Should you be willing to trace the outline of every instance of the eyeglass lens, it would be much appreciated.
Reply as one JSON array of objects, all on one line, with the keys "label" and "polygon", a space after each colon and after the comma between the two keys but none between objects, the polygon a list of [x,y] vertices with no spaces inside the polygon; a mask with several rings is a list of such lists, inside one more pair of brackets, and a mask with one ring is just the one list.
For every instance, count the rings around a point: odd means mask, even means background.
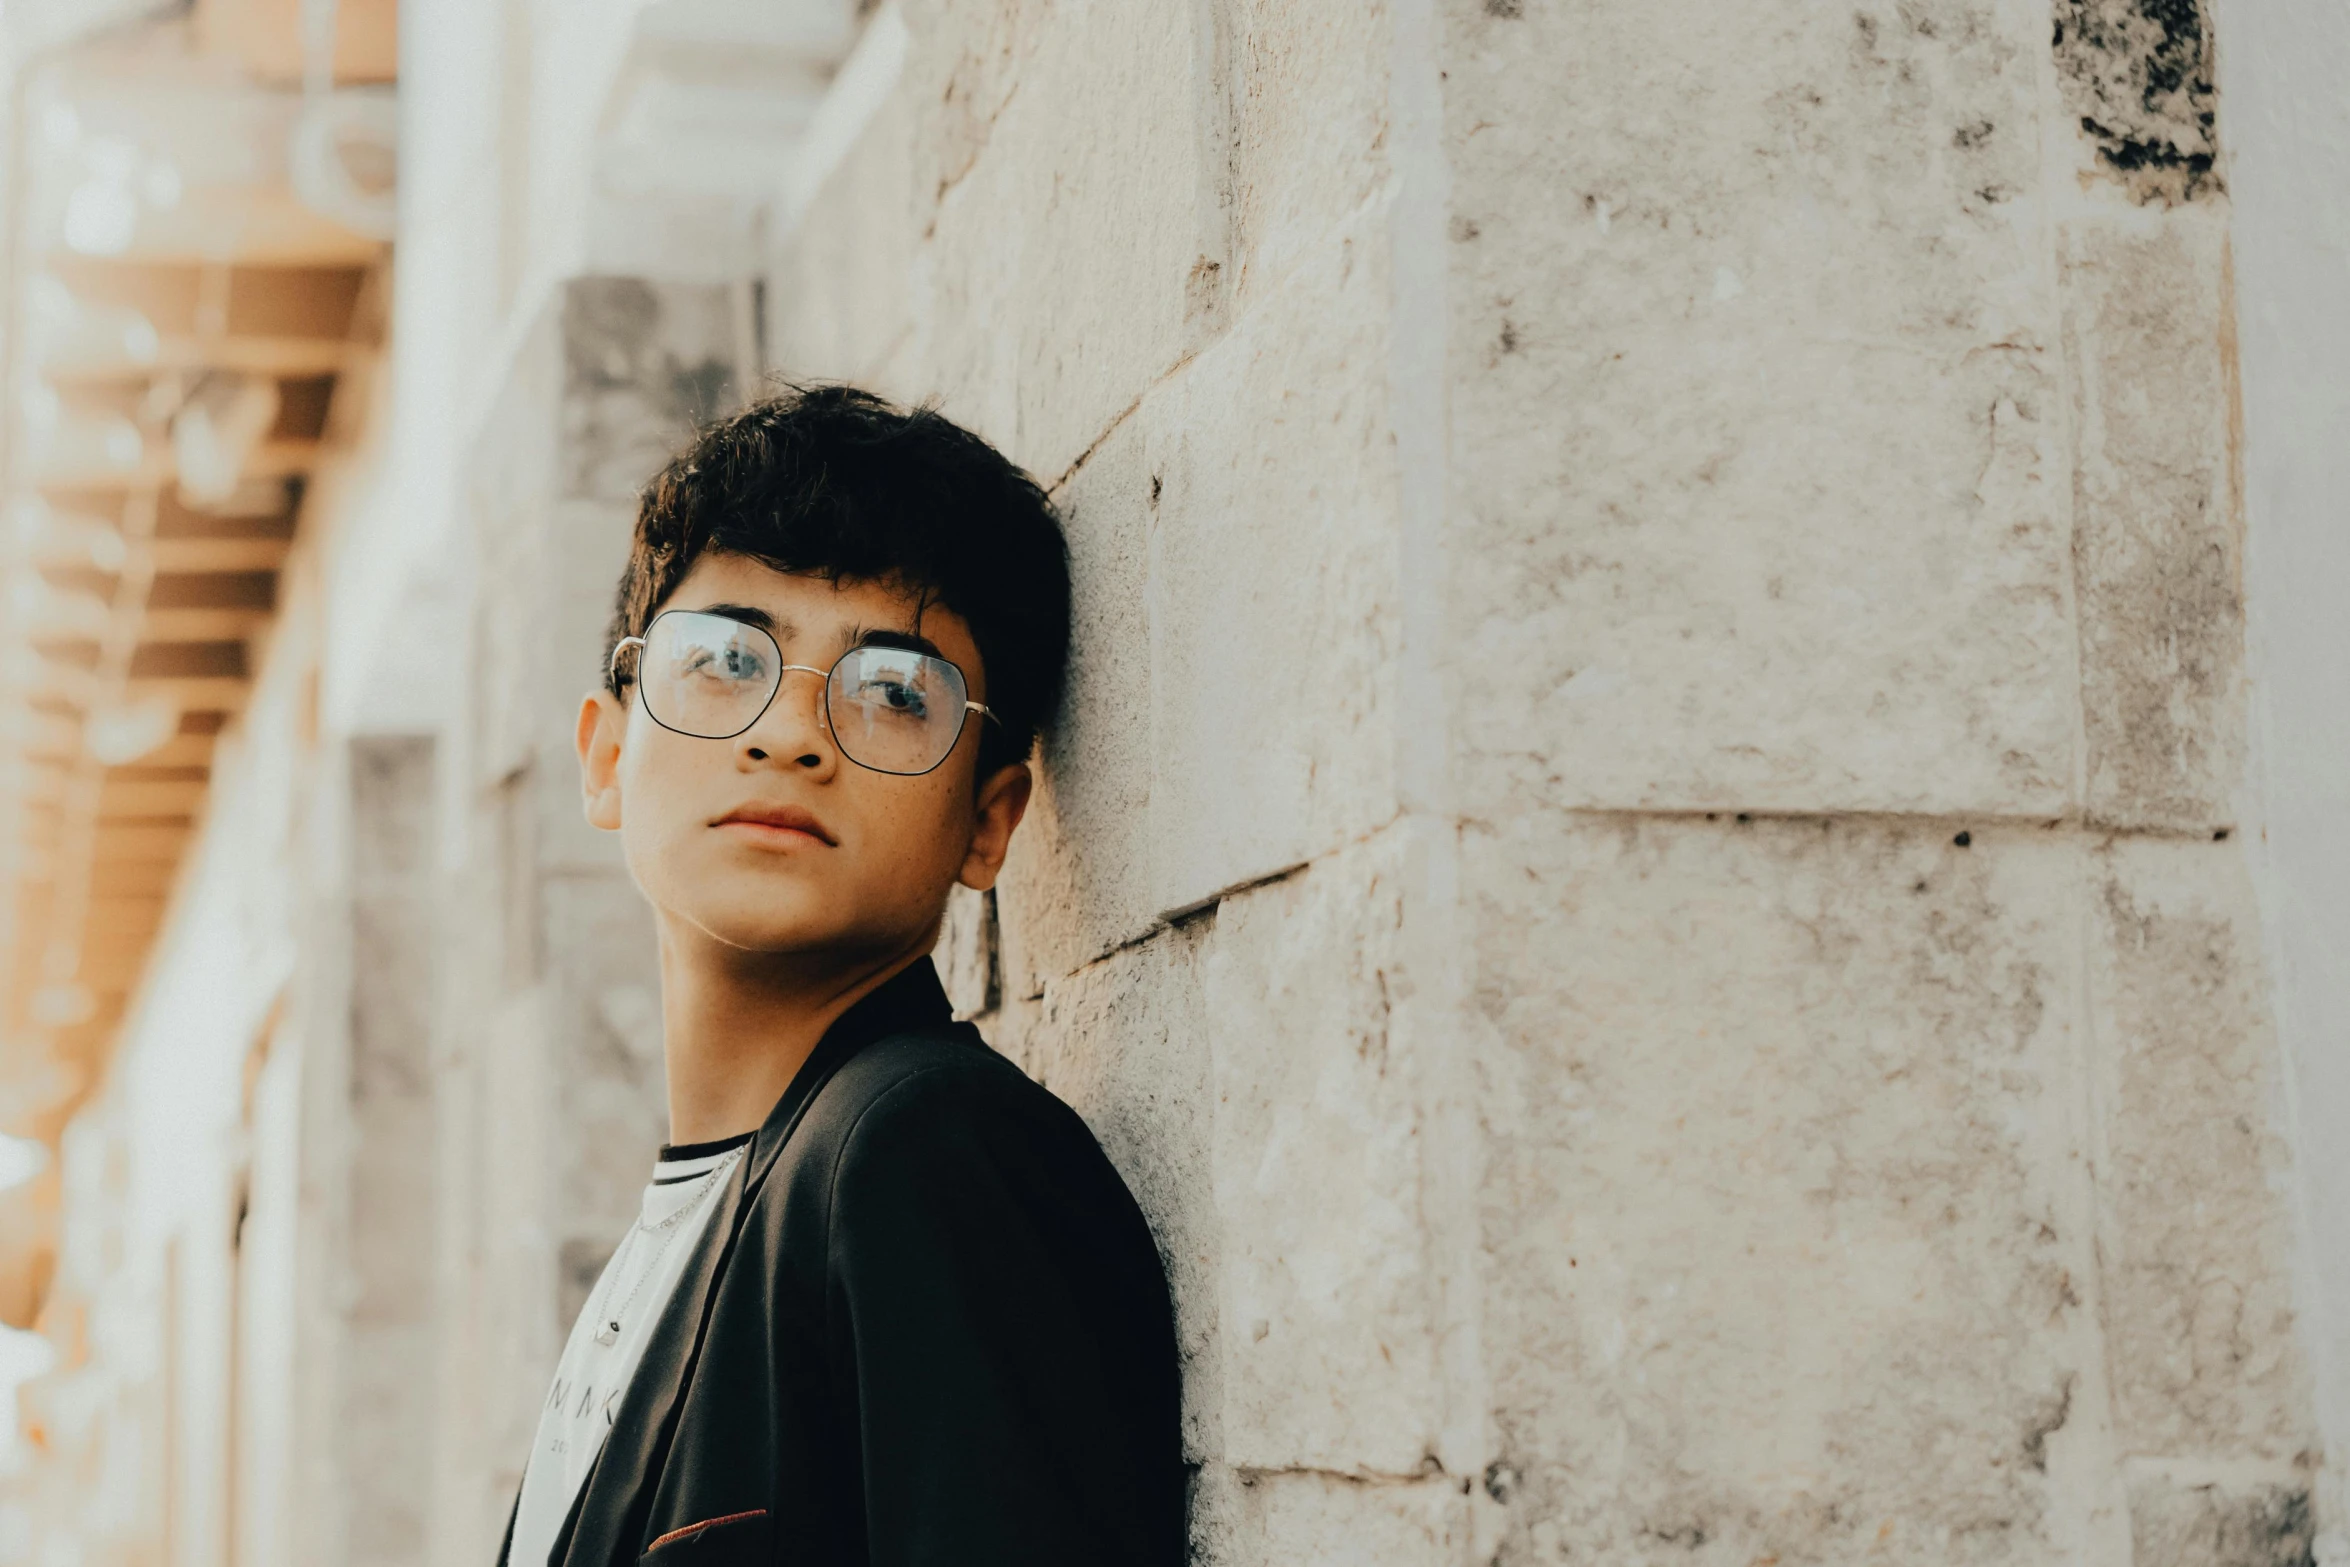
[{"label": "eyeglass lens", "polygon": [[[825,710],[836,743],[849,759],[871,770],[918,775],[937,767],[952,750],[967,716],[967,686],[954,664],[910,649],[867,646],[850,649],[832,666],[826,683]],[[639,684],[648,713],[665,727],[688,735],[716,739],[733,738],[756,723],[778,690],[786,664],[774,639],[762,629],[727,617],[688,611],[667,611],[649,626],[640,660]]]}]

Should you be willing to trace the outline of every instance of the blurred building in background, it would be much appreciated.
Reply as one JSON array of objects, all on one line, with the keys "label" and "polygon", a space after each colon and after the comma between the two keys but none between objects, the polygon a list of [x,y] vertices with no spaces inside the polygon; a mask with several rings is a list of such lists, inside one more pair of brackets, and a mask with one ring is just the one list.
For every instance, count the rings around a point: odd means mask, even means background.
[{"label": "blurred building in background", "polygon": [[957,902],[939,956],[959,1008],[1087,1116],[1155,1223],[1179,1303],[1197,1559],[1212,1563],[1929,1562],[2261,1567],[2350,1562],[2341,1468],[2350,1397],[2350,759],[2350,442],[2350,18],[2327,0],[1880,0],[1803,8],[1539,0],[416,0],[9,0],[0,667],[0,1131],[0,1375],[20,1404],[0,1486],[0,1562],[236,1567],[490,1561],[561,1334],[627,1218],[664,1121],[651,926],[608,841],[581,822],[570,745],[641,483],[683,433],[781,372],[937,401],[1037,472],[1066,509],[1078,579],[1077,669],[1028,827],[996,895]]}]

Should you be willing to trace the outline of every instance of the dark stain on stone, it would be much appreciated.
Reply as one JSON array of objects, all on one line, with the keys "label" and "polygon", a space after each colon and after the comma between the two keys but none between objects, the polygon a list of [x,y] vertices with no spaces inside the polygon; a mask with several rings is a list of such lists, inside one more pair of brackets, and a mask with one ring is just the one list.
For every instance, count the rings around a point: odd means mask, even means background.
[{"label": "dark stain on stone", "polygon": [[2305,1488],[2273,1485],[2234,1495],[2215,1486],[2174,1487],[2159,1485],[2133,1491],[2131,1503],[2133,1558],[2138,1567],[2314,1567],[2314,1524],[2310,1494]]},{"label": "dark stain on stone", "polygon": [[1214,258],[1202,256],[1196,259],[1186,279],[1186,310],[1188,319],[1213,318],[1222,303],[1222,263]]},{"label": "dark stain on stone", "polygon": [[1520,346],[1520,340],[1514,323],[1504,318],[1498,340],[1499,353],[1506,355],[1517,352]]},{"label": "dark stain on stone", "polygon": [[697,425],[713,420],[734,400],[734,381],[732,369],[728,364],[713,358],[673,369],[670,378],[671,401],[691,425]]},{"label": "dark stain on stone", "polygon": [[1686,1523],[1663,1527],[1650,1526],[1641,1531],[1644,1535],[1670,1545],[1676,1545],[1693,1552],[1704,1546],[1711,1536],[1707,1525],[1701,1520],[1693,1520]]},{"label": "dark stain on stone", "polygon": [[1518,19],[1524,17],[1523,0],[1485,0],[1484,10],[1489,16],[1508,19]]},{"label": "dark stain on stone", "polygon": [[2076,1379],[2072,1373],[2066,1373],[2058,1389],[2026,1423],[2021,1449],[2034,1472],[2047,1473],[2047,1442],[2049,1437],[2063,1428],[2069,1419]]},{"label": "dark stain on stone", "polygon": [[2310,1494],[2304,1490],[2272,1494],[2272,1503],[2258,1510],[2252,1524],[2254,1548],[2266,1554],[2247,1558],[2263,1567],[2314,1567],[2314,1530]]},{"label": "dark stain on stone", "polygon": [[1953,842],[1955,846],[1962,848],[1970,847],[1972,842],[1971,831],[1962,830],[1954,836]]},{"label": "dark stain on stone", "polygon": [[633,496],[635,489],[695,427],[726,412],[740,397],[740,384],[713,327],[728,318],[714,289],[624,277],[588,277],[567,283],[562,300],[564,495]]},{"label": "dark stain on stone", "polygon": [[2221,828],[2214,831],[2213,836],[2213,841],[2226,841],[2230,836],[2230,830],[2226,828]]},{"label": "dark stain on stone", "polygon": [[1466,242],[1478,238],[1481,232],[1479,224],[1472,219],[1456,216],[1451,221],[1451,237],[1457,242]]},{"label": "dark stain on stone", "polygon": [[1505,1461],[1497,1460],[1486,1468],[1483,1478],[1484,1489],[1493,1501],[1506,1505],[1516,1493],[1519,1483],[1519,1477],[1515,1468]]},{"label": "dark stain on stone", "polygon": [[1991,121],[1980,120],[1954,130],[1952,139],[1953,145],[1960,148],[1972,148],[1979,145],[1989,137],[1995,128]]},{"label": "dark stain on stone", "polygon": [[2065,98],[2104,165],[2140,204],[2175,204],[2215,195],[2224,188],[2218,174],[2211,34],[2202,0],[2057,0],[2052,42]]}]

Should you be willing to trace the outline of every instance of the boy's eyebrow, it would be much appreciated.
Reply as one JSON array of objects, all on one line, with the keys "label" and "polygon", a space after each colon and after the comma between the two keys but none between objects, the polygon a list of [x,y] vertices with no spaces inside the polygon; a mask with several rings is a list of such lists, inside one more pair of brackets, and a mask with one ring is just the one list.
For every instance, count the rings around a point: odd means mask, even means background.
[{"label": "boy's eyebrow", "polygon": [[762,629],[782,640],[788,627],[767,611],[759,607],[726,603],[716,603],[701,607],[695,612],[730,619]]},{"label": "boy's eyebrow", "polygon": [[904,649],[944,660],[944,655],[938,646],[929,639],[917,633],[897,629],[852,627],[843,639],[847,647],[875,647]]},{"label": "boy's eyebrow", "polygon": [[[936,643],[916,632],[891,628],[869,628],[853,625],[845,630],[841,639],[843,648],[866,647],[898,648],[942,659],[946,657]],[[780,642],[789,640],[795,629],[789,621],[780,620],[768,611],[757,606],[715,602],[702,607],[695,612],[730,619],[766,630]]]}]

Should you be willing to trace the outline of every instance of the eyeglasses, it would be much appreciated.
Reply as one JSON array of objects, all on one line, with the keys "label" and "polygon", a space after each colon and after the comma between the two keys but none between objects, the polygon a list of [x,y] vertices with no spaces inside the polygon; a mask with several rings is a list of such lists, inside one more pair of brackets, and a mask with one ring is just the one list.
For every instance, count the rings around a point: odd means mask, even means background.
[{"label": "eyeglasses", "polygon": [[842,754],[867,770],[917,776],[936,769],[951,753],[971,712],[993,719],[987,706],[968,700],[966,678],[952,662],[910,649],[886,646],[851,647],[829,670],[786,663],[774,638],[762,628],[726,616],[673,609],[657,616],[642,637],[623,638],[613,649],[609,671],[618,688],[620,653],[634,646],[638,651],[636,680],[646,711],[662,728],[707,739],[730,739],[751,729],[772,703],[787,671],[824,676],[824,720]]}]

